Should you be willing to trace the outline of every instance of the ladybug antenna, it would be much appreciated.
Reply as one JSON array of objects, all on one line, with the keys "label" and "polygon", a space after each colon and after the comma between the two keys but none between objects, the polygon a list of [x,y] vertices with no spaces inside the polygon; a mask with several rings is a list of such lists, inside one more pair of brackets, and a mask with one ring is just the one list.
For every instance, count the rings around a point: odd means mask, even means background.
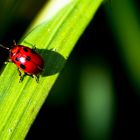
[{"label": "ladybug antenna", "polygon": [[1,47],[5,49],[9,50],[11,49],[0,44],[0,48]]}]

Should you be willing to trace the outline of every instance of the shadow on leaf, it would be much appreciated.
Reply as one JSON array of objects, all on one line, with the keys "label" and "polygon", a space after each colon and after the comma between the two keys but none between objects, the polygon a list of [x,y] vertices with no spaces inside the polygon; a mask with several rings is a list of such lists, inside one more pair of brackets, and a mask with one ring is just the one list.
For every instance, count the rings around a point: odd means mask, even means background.
[{"label": "shadow on leaf", "polygon": [[39,52],[43,58],[45,63],[45,66],[43,71],[41,75],[44,76],[48,76],[53,75],[60,72],[64,66],[64,65],[66,61],[66,60],[62,55],[55,51],[49,50],[37,49],[37,52]]}]

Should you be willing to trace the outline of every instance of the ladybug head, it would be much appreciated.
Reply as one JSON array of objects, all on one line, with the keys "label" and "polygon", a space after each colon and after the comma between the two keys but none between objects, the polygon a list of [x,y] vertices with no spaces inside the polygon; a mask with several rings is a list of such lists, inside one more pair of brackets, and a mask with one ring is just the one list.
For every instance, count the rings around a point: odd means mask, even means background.
[{"label": "ladybug head", "polygon": [[10,50],[10,57],[12,57],[19,53],[21,48],[15,45],[14,44]]}]

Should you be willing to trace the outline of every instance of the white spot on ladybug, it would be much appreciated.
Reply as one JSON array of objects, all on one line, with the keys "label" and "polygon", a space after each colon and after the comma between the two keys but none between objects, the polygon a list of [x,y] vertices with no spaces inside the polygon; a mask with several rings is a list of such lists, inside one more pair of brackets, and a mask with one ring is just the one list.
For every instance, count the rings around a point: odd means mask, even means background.
[{"label": "white spot on ladybug", "polygon": [[19,60],[21,63],[25,63],[26,62],[26,58],[24,57],[20,57]]}]

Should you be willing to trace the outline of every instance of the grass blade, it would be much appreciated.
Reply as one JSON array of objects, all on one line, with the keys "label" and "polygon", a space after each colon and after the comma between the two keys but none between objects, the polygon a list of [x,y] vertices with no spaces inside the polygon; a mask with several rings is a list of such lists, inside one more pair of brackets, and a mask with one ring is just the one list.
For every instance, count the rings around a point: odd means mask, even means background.
[{"label": "grass blade", "polygon": [[[7,64],[6,68],[5,68],[0,77],[0,97],[1,95],[0,102],[0,113],[1,111],[0,120],[0,139],[2,140],[15,139],[20,140],[24,139],[29,129],[47,96],[54,83],[65,63],[76,42],[92,18],[100,4],[101,4],[102,0],[69,0],[67,4],[55,12],[52,6],[56,6],[54,1],[53,5],[50,1],[49,7],[47,4],[39,16],[30,27],[25,35],[21,40],[20,44],[22,44],[31,47],[34,45],[36,45],[38,51],[43,57],[45,61],[45,68],[40,79],[38,84],[36,81],[30,77],[26,77],[22,83],[17,82],[19,81],[18,73],[16,71],[16,67],[11,63]],[[50,16],[44,13],[47,11],[51,10],[51,8],[54,15]],[[45,14],[45,20],[43,19]]]}]

